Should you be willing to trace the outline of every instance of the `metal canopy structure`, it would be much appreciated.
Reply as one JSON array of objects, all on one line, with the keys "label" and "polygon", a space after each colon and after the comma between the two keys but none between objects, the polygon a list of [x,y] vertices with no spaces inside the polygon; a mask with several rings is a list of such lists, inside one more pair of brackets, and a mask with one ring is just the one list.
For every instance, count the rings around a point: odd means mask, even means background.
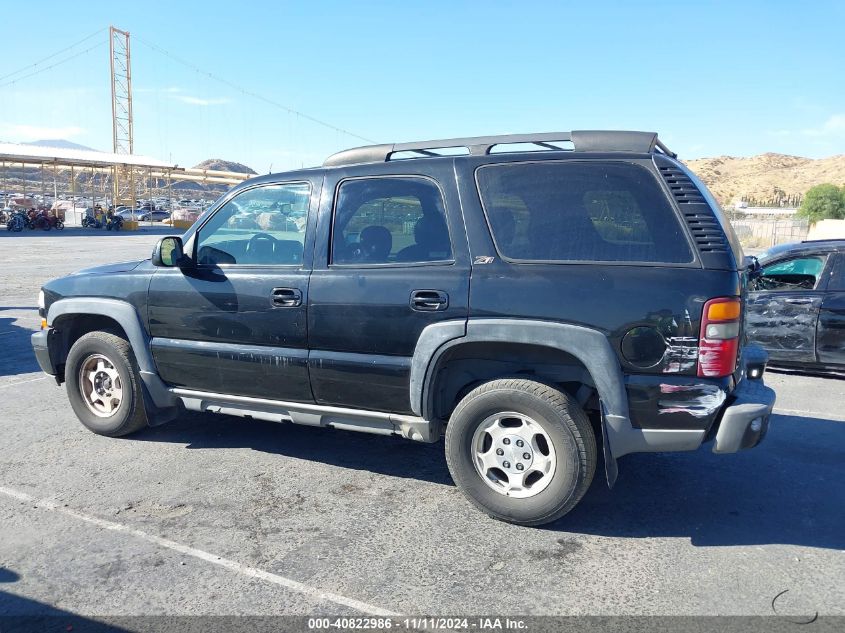
[{"label": "metal canopy structure", "polygon": [[[132,170],[137,176],[136,185],[145,183],[148,189],[152,188],[149,183],[156,182],[155,188],[160,188],[162,180],[169,191],[174,181],[188,181],[208,185],[235,185],[249,178],[251,174],[216,170],[206,170],[186,168],[150,157],[83,150],[8,143],[0,143],[0,189],[7,193],[10,187],[20,188],[22,182],[23,195],[27,194],[27,184],[32,182],[27,170],[38,170],[35,182],[28,192],[33,193],[40,187],[41,193],[57,193],[57,181],[68,177],[70,190],[65,192],[73,198],[78,194],[87,194],[94,198],[101,198],[105,204],[114,203],[113,177],[116,169]],[[77,188],[79,175],[88,174],[90,178],[87,192]]]},{"label": "metal canopy structure", "polygon": [[172,178],[208,184],[238,184],[253,175],[237,172],[187,168],[149,157],[138,155],[127,155],[95,151],[59,148],[9,143],[0,143],[0,163],[12,165],[43,165],[64,168],[76,167],[81,168],[93,168],[97,171],[110,170],[117,166],[134,167],[151,176],[161,178]]},{"label": "metal canopy structure", "polygon": [[71,165],[89,167],[111,167],[118,164],[169,170],[179,169],[177,165],[141,155],[129,155],[88,150],[60,148],[12,143],[0,143],[0,160],[11,163],[39,164],[43,162],[51,163],[60,162],[64,165]]}]

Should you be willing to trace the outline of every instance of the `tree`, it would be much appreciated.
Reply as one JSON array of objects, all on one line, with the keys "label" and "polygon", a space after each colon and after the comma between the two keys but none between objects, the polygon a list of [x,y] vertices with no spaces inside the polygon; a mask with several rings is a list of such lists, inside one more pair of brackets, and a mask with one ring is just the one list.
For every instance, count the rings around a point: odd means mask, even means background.
[{"label": "tree", "polygon": [[810,222],[816,222],[823,219],[845,219],[845,186],[841,189],[835,185],[826,183],[814,186],[805,195],[797,214],[798,216],[808,218]]}]

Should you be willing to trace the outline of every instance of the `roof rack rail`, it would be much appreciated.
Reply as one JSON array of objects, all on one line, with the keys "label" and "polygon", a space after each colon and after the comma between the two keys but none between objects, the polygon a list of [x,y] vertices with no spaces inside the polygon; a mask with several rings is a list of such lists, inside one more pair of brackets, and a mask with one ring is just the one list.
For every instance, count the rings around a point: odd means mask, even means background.
[{"label": "roof rack rail", "polygon": [[561,143],[570,143],[574,152],[603,152],[662,153],[674,158],[678,158],[658,138],[656,132],[626,131],[594,131],[524,134],[457,138],[405,143],[372,145],[348,149],[329,156],[323,163],[324,167],[369,163],[388,162],[395,154],[406,153],[416,154],[415,158],[451,156],[455,153],[441,153],[445,150],[463,149],[465,154],[476,156],[489,154],[495,146],[535,144],[539,149],[562,151]]}]

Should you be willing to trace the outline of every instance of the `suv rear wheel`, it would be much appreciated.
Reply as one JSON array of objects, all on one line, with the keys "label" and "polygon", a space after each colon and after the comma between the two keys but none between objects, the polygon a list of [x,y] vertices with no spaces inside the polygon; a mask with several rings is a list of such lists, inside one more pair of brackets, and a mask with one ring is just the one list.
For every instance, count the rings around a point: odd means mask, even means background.
[{"label": "suv rear wheel", "polygon": [[85,334],[76,341],[69,352],[65,368],[66,382],[69,400],[77,416],[85,427],[97,434],[113,437],[127,435],[140,429],[147,425],[139,376],[135,360],[128,342],[115,334],[98,331]]},{"label": "suv rear wheel", "polygon": [[591,483],[596,468],[597,456],[595,436],[586,414],[569,395],[551,386],[532,380],[511,378],[494,380],[473,389],[455,408],[446,429],[446,454],[449,470],[459,488],[471,502],[494,518],[523,525],[539,525],[551,522],[570,511],[579,501]]}]

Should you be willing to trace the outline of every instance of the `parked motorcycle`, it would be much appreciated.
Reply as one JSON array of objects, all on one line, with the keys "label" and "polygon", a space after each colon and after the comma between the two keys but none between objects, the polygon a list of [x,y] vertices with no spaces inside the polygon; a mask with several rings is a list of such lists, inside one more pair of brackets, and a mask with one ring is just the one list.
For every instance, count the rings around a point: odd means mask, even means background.
[{"label": "parked motorcycle", "polygon": [[109,230],[119,231],[123,226],[124,221],[122,216],[116,215],[107,218],[106,225],[106,229]]},{"label": "parked motorcycle", "polygon": [[51,223],[48,217],[44,215],[40,214],[36,214],[32,219],[33,229],[40,229],[46,231],[51,230]]},{"label": "parked motorcycle", "polygon": [[8,231],[17,232],[21,232],[25,228],[26,224],[26,216],[19,212],[11,214],[11,215],[7,222],[6,227]]},{"label": "parked motorcycle", "polygon": [[33,209],[30,209],[25,216],[25,227],[31,230],[38,229],[46,231],[50,231],[51,224],[48,218],[44,213],[40,213]]},{"label": "parked motorcycle", "polygon": [[87,215],[82,218],[81,226],[84,228],[94,228],[98,229],[102,227],[101,223],[93,217]]}]

